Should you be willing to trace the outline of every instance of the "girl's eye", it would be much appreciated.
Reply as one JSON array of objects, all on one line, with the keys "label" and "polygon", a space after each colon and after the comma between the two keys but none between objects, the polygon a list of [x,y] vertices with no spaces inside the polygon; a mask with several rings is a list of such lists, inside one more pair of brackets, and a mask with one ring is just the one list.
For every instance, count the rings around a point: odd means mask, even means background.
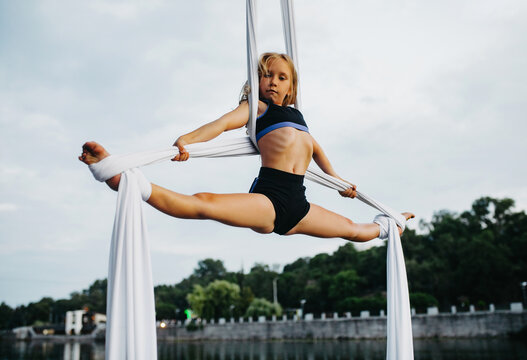
[{"label": "girl's eye", "polygon": [[266,74],[265,73],[264,77],[268,78],[272,76],[270,74]]},{"label": "girl's eye", "polygon": [[286,78],[282,76],[281,78],[280,76],[280,80],[286,80]]}]

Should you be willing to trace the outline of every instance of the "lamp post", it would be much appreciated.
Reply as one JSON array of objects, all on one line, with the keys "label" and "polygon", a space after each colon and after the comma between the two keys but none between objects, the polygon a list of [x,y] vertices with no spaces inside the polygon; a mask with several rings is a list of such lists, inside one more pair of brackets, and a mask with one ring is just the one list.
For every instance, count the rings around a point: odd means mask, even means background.
[{"label": "lamp post", "polygon": [[300,304],[301,302],[301,317],[303,320],[304,316],[304,305],[306,302],[306,300],[305,299],[301,299]]},{"label": "lamp post", "polygon": [[527,307],[527,281],[525,281],[521,283],[522,292],[523,302],[524,307]]},{"label": "lamp post", "polygon": [[277,282],[278,278],[274,278],[273,281],[273,301],[275,305],[278,304],[277,297]]}]

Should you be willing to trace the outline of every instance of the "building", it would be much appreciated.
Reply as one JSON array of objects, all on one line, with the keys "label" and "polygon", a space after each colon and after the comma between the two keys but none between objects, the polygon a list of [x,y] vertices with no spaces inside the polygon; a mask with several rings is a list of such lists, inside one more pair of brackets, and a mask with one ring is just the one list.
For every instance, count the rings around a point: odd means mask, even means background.
[{"label": "building", "polygon": [[101,323],[106,323],[106,315],[89,311],[87,308],[82,310],[67,311],[65,321],[65,335],[78,335],[90,333],[94,330],[97,325]]}]

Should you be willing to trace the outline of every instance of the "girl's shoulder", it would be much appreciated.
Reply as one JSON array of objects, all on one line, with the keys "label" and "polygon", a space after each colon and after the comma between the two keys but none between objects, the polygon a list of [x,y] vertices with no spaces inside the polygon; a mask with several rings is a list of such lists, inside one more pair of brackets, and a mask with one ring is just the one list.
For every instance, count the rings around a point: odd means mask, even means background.
[{"label": "girl's shoulder", "polygon": [[[270,102],[269,102],[265,100],[260,100],[259,99],[258,104],[257,116],[259,116],[266,112],[270,105]],[[248,112],[249,110],[249,105],[248,101],[244,100],[245,101],[241,101],[238,107],[238,109],[243,109],[243,110]]]},{"label": "girl's shoulder", "polygon": [[270,106],[270,102],[259,100],[258,103],[258,116],[259,116],[264,113],[265,113],[269,106]]}]

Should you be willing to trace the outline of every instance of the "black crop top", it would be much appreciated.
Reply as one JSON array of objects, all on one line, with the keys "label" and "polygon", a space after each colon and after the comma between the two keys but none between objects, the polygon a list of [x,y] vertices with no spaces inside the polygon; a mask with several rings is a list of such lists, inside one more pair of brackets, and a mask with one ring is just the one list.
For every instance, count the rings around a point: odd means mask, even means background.
[{"label": "black crop top", "polygon": [[281,106],[274,104],[268,100],[262,99],[268,106],[264,113],[257,118],[256,123],[256,140],[259,141],[259,139],[268,133],[276,129],[284,127],[292,127],[302,131],[309,132],[307,125],[300,111],[292,107],[286,106]]}]

